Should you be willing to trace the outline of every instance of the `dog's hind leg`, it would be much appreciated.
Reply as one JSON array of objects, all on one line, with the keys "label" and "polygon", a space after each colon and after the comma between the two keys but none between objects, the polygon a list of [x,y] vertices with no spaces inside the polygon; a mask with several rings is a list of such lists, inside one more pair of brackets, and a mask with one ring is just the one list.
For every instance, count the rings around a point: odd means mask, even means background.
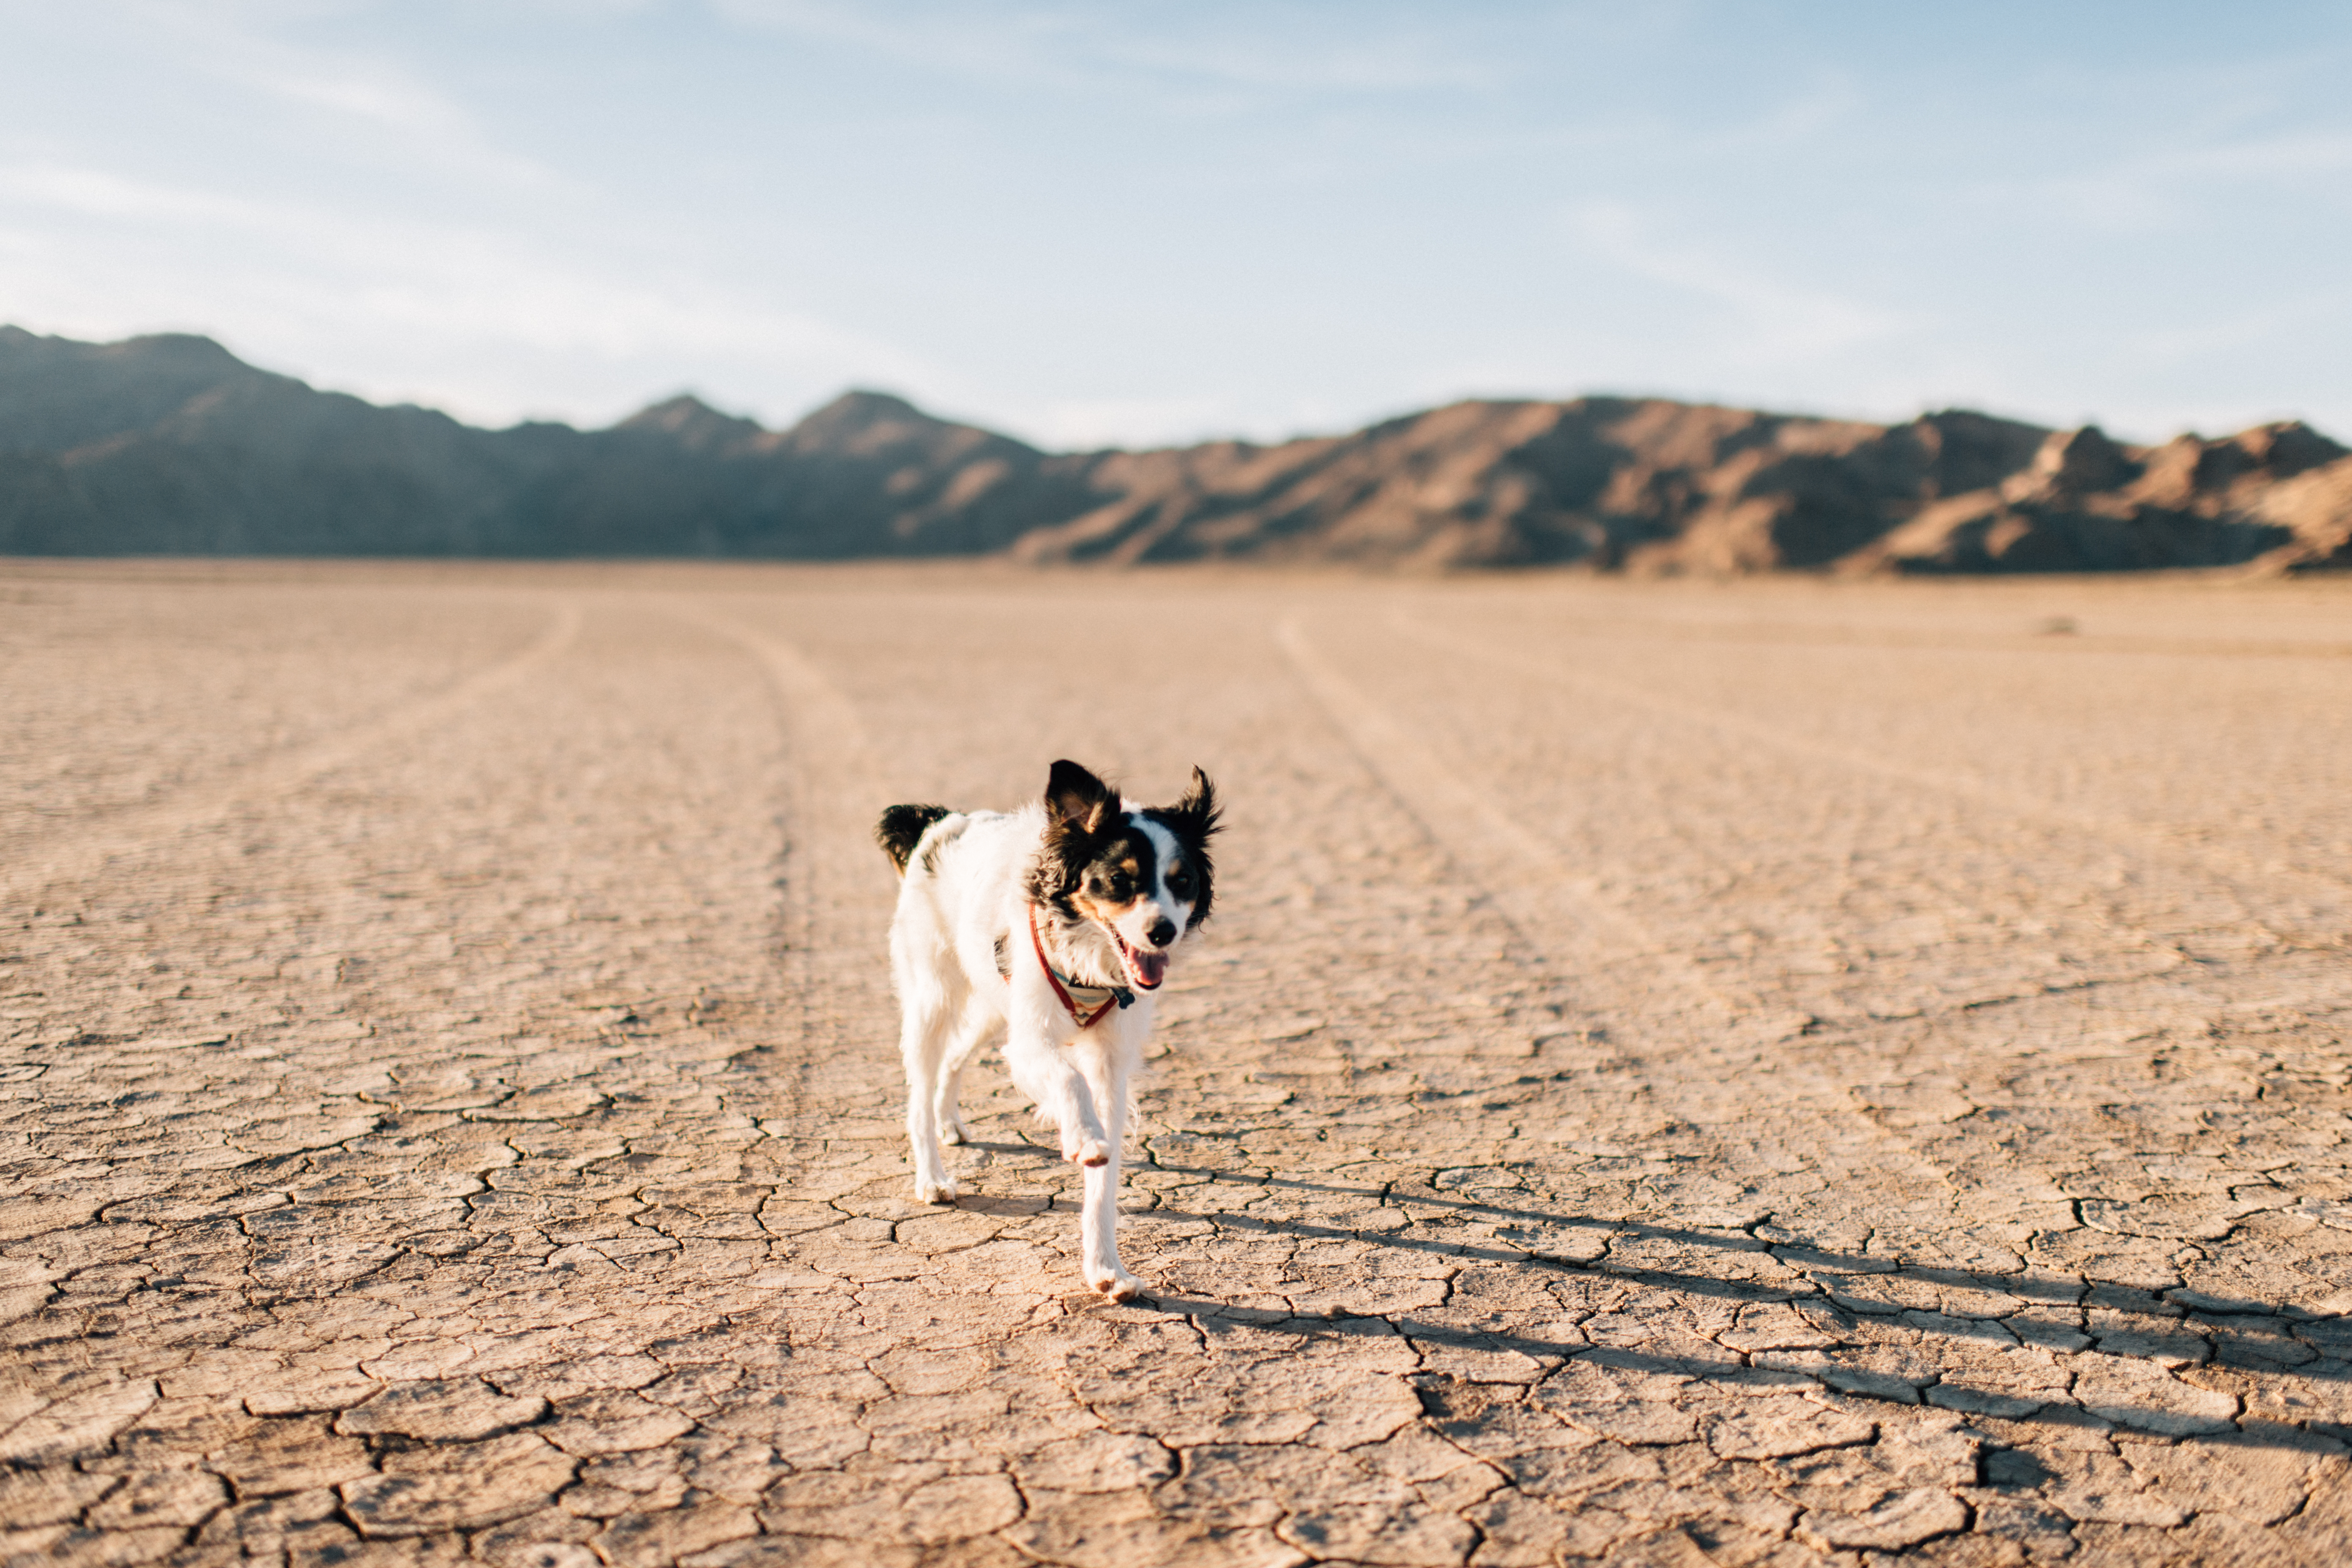
[{"label": "dog's hind leg", "polygon": [[916,1194],[920,1202],[951,1204],[957,1196],[957,1185],[947,1169],[940,1137],[938,1110],[950,1042],[950,1026],[956,1016],[935,989],[929,995],[905,999],[902,1024],[901,1051],[908,1080],[908,1124]]},{"label": "dog's hind leg", "polygon": [[974,997],[968,1002],[956,1022],[943,1056],[934,1100],[934,1121],[943,1143],[961,1146],[968,1142],[971,1134],[960,1112],[960,1095],[963,1071],[986,1037],[992,1026],[999,1021],[999,1015]]}]

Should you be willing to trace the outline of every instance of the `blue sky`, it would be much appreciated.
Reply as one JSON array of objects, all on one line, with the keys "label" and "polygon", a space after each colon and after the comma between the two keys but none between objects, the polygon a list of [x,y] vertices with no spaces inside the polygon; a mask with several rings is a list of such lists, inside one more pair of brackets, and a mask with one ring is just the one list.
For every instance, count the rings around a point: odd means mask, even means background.
[{"label": "blue sky", "polygon": [[533,415],[602,424],[680,388],[780,425],[850,384],[881,387],[1057,447],[1334,429],[1459,396],[1645,393],[1887,419],[1956,404],[2149,438],[2298,415],[2352,440],[2352,13],[2342,4],[1780,4],[1675,0],[1583,4],[835,4],[825,0],[0,1],[0,321],[88,338],[167,329],[208,331],[255,363],[380,399],[415,399],[491,424]]}]

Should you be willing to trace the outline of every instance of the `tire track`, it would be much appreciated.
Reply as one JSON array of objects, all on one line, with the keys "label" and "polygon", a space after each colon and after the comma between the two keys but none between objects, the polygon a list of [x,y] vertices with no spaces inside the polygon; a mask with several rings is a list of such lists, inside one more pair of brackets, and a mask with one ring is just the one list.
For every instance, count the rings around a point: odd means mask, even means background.
[{"label": "tire track", "polygon": [[152,804],[137,806],[85,827],[68,823],[44,843],[12,849],[0,871],[0,898],[30,906],[47,891],[101,874],[112,861],[211,825],[247,805],[290,794],[315,779],[401,737],[442,722],[466,708],[510,686],[558,658],[572,645],[583,625],[583,614],[576,601],[559,600],[541,635],[509,658],[461,679],[436,695],[415,701],[355,728],[247,766]]},{"label": "tire track", "polygon": [[674,613],[737,647],[767,676],[785,736],[786,776],[778,815],[780,958],[800,1021],[799,1056],[793,1077],[782,1083],[793,1119],[824,1115],[846,1100],[889,1087],[887,970],[881,959],[892,889],[870,838],[871,824],[884,804],[884,770],[854,701],[805,652],[790,641],[706,607],[679,605]]},{"label": "tire track", "polygon": [[[1853,748],[1787,735],[1773,727],[1725,710],[1651,691],[1636,683],[1520,658],[1468,637],[1432,626],[1403,611],[1391,609],[1386,620],[1392,628],[1430,649],[1508,671],[1518,678],[1598,696],[1641,713],[1674,719],[1718,736],[1749,742],[1783,756],[1933,790],[2003,814],[2067,831],[2089,831],[2105,842],[2135,854],[2148,847],[2137,835],[2100,819],[2053,807],[1997,785],[1944,772],[1890,761]],[[2144,980],[2189,961],[2178,942],[2104,909],[2085,921],[2123,948],[2164,959],[2164,970],[2084,977],[2081,985]],[[1983,994],[1917,1007],[1919,1017],[1948,1017],[2000,1003],[2031,1000],[2052,993],[2048,984],[2029,984],[2013,993]],[[1978,890],[1966,887],[1940,887],[1948,905],[2001,920],[2003,911],[1985,908]],[[2249,908],[2260,907],[2235,881],[2216,879],[2231,896]],[[1728,861],[1693,847],[1719,871],[1734,870]],[[1839,1026],[1851,1031],[1861,1021],[1842,1016]],[[1923,870],[1920,879],[1940,888],[1939,881]],[[1893,1023],[1908,1008],[1885,1016]]]},{"label": "tire track", "polygon": [[[2299,876],[2309,888],[2327,889],[2327,901],[2342,910],[2341,889],[2352,889],[2352,882],[2297,868],[2257,868],[2199,852],[2138,825],[2068,810],[1982,780],[1878,757],[1857,749],[1785,734],[1773,727],[1722,710],[1655,692],[1633,682],[1513,656],[1470,637],[1434,627],[1401,610],[1391,610],[1387,621],[1394,629],[1427,647],[1533,680],[1595,695],[1638,711],[1677,720],[1719,736],[1735,738],[1795,759],[1916,786],[2049,829],[2088,835],[2133,858],[2168,865],[2190,881],[2221,892],[2244,910],[2256,910],[2276,902],[2269,889],[2281,877]],[[2183,946],[2184,937],[2169,935],[2105,909],[2076,910],[2122,947],[2167,959],[2167,969],[2194,961]],[[2286,921],[2264,918],[2262,927],[2292,950],[2342,951],[2344,936],[2288,931]],[[1948,1016],[1999,1003],[2031,1000],[2051,990],[2047,985],[2006,995],[1990,994],[1920,1009],[1923,1016]],[[1971,888],[1945,888],[1952,905],[1990,915]],[[2089,984],[2153,978],[2156,972],[2087,978]],[[2264,893],[2250,891],[2249,881],[2264,883]]]},{"label": "tire track", "polygon": [[[1738,1137],[1758,1094],[1785,1120],[1801,1119],[1782,1141],[1818,1172],[1859,1147],[1868,1152],[1839,1167],[1841,1174],[1865,1168],[1880,1178],[1894,1173],[1929,1185],[1951,1181],[1951,1170],[1907,1137],[1892,1137],[1851,1097],[1845,1073],[1796,1070],[1776,1053],[1813,1020],[1727,989],[1577,871],[1558,850],[1529,833],[1486,792],[1463,778],[1317,651],[1296,612],[1276,624],[1275,637],[1309,692],[1366,766],[1496,904],[1507,920],[1586,1012],[1606,1024],[1612,1055],[1630,1051],[1636,1059],[1635,1079],[1653,1103],[1700,1132],[1716,1170],[1740,1168]],[[1538,942],[1535,935],[1568,928],[1579,932],[1574,942]]]},{"label": "tire track", "polygon": [[[1839,1180],[1879,1170],[1898,1148],[1913,1176],[1949,1181],[1951,1157],[1933,1147],[1939,1131],[1935,1124],[1898,1130],[1877,1126],[1853,1091],[1881,1082],[1907,1083],[1924,1070],[1905,1058],[1895,1030],[1963,1016],[1984,1006],[2034,1001],[2070,990],[2154,980],[2160,976],[2100,972],[2069,987],[2026,981],[2011,994],[1982,994],[1920,1007],[1914,1021],[1897,1015],[1837,1017],[1827,1043],[1786,1047],[1771,1060],[1755,1060],[1733,1040],[1717,1040],[1677,1053],[1685,1068],[1706,1064],[1709,1071],[1685,1079],[1680,1091],[1668,1089],[1669,1074],[1652,1074],[1664,1103],[1676,1104],[1700,1124],[1727,1128],[1741,1090],[1711,1097],[1694,1087],[1710,1080],[1744,1086],[1787,1113],[1817,1118],[1811,1136],[1817,1168],[1835,1152]],[[1423,647],[1445,657],[1468,656],[1557,686],[1595,689],[1643,711],[1703,721],[1722,719],[1713,731],[1767,742],[1777,738],[1762,726],[1668,700],[1654,703],[1630,683],[1585,679],[1499,655],[1467,639],[1434,634],[1413,637]],[[2152,932],[2103,912],[2090,922],[2120,948],[2179,957],[2180,948]],[[1797,742],[1775,748],[1810,760],[1844,762],[1842,749]],[[1489,800],[1475,805],[1487,827],[1521,821]],[[1864,771],[1924,783],[1937,782],[1927,772],[1892,765]],[[1392,737],[1405,734],[1400,722],[1375,710],[1365,721]],[[1944,894],[1957,904],[1982,906],[1979,890],[1948,886]],[[1398,613],[1390,623],[1411,635],[1423,631]],[[1440,827],[1470,814],[1467,804],[1443,816]],[[2341,985],[2327,985],[2298,1000],[2337,994]],[[1456,781],[1457,800],[1475,793]],[[1694,858],[1706,852],[1685,839]],[[1998,910],[1980,910],[1998,920]]]},{"label": "tire track", "polygon": [[[1595,975],[1606,971],[1615,983],[1609,1009],[1627,1018],[1660,1019],[1660,1003],[1677,997],[1738,1018],[1756,1015],[1761,1000],[1727,992],[1655,931],[1607,895],[1551,846],[1506,812],[1489,793],[1463,778],[1318,651],[1296,612],[1276,623],[1275,638],[1309,694],[1370,772],[1492,898],[1524,942],[1594,1005]],[[1552,960],[1553,953],[1574,953],[1573,966]]]},{"label": "tire track", "polygon": [[1393,629],[1426,646],[1529,678],[1574,688],[1650,712],[1661,714],[1792,755],[1940,792],[2050,826],[2091,833],[2120,847],[2168,859],[2179,868],[2214,878],[2238,894],[2237,878],[2248,875],[2268,880],[2289,876],[2326,888],[2336,898],[2352,891],[2352,879],[2294,865],[2259,866],[2207,853],[2172,839],[2158,827],[2077,811],[1969,775],[1901,763],[1834,742],[1807,739],[1717,708],[1665,695],[1629,681],[1517,657],[1395,610],[1387,618]]}]

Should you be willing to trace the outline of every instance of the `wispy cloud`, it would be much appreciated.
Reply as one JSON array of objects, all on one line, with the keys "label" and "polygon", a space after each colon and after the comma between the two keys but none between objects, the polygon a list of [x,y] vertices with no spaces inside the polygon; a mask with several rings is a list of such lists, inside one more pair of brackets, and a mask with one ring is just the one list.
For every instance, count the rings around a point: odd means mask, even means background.
[{"label": "wispy cloud", "polygon": [[497,142],[472,113],[385,49],[335,48],[301,41],[293,36],[302,25],[353,8],[316,4],[214,4],[200,0],[133,0],[125,12],[139,26],[168,37],[183,66],[235,88],[261,94],[362,133],[373,133],[395,140],[401,159],[462,172],[467,180],[541,185],[562,184],[563,178],[543,163]]},{"label": "wispy cloud", "polygon": [[1906,313],[1819,288],[1792,283],[1727,258],[1714,247],[1660,239],[1642,213],[1623,203],[1591,203],[1569,214],[1570,232],[1587,255],[1631,275],[1695,295],[1731,312],[1737,323],[1739,342],[1731,347],[1745,357],[1781,362],[1831,358],[1904,332],[1916,323]]},{"label": "wispy cloud", "polygon": [[2326,288],[2299,291],[2289,297],[2264,299],[2249,306],[2189,322],[2153,325],[2137,337],[2133,345],[2138,355],[2148,363],[2169,366],[2224,356],[2242,356],[2247,351],[2266,343],[2280,343],[2321,326],[2339,328],[2352,318],[2352,282]]},{"label": "wispy cloud", "polygon": [[[2352,171],[2352,132],[2303,128],[2276,133],[2222,135],[2201,141],[2178,135],[2171,144],[2136,150],[2126,156],[2084,162],[2044,177],[1993,184],[1977,193],[1979,204],[2030,214],[2040,220],[2110,235],[2146,235],[2181,231],[2211,222],[2214,202],[2259,197],[2326,201],[2329,185]],[[2352,207],[2352,193],[2338,192],[2334,203],[2340,207]]]},{"label": "wispy cloud", "polygon": [[[770,376],[824,384],[877,378],[917,388],[947,379],[926,357],[762,296],[729,289],[695,273],[629,265],[625,258],[556,254],[543,244],[490,228],[173,185],[95,167],[0,156],[0,292],[20,311],[72,328],[105,314],[108,299],[147,322],[200,323],[258,316],[285,339],[350,337],[436,344],[453,365],[499,350],[627,363],[765,366]],[[32,221],[42,214],[82,222],[116,239],[105,251],[123,258],[174,254],[185,258],[178,274],[91,266],[75,256],[99,247],[40,242],[56,226]],[[476,416],[510,417],[524,408],[451,397]],[[222,257],[243,258],[230,280],[218,267]]]},{"label": "wispy cloud", "polygon": [[1268,6],[1199,11],[1171,7],[1147,16],[1131,7],[1077,5],[974,7],[942,4],[884,10],[835,0],[710,0],[714,14],[746,28],[852,45],[946,74],[1009,87],[1226,89],[1255,92],[1377,93],[1491,90],[1516,76],[1519,68],[1507,54],[1460,47],[1461,25],[1442,27],[1422,14],[1370,7],[1343,13],[1327,7]]},{"label": "wispy cloud", "polygon": [[2190,149],[2147,164],[2136,171],[2144,177],[2161,177],[2173,173],[2228,180],[2284,181],[2304,189],[2315,178],[2352,172],[2352,131],[2298,131],[2271,135],[2252,137]]},{"label": "wispy cloud", "polygon": [[1034,411],[1012,410],[1011,423],[1034,440],[1053,449],[1085,450],[1118,445],[1160,445],[1189,439],[1232,418],[1231,411],[1221,399],[1202,396],[1109,398],[1055,401]]},{"label": "wispy cloud", "polygon": [[167,185],[103,169],[0,154],[0,202],[89,217],[144,222],[182,222],[261,225],[287,222],[291,212],[251,198],[215,192]]}]

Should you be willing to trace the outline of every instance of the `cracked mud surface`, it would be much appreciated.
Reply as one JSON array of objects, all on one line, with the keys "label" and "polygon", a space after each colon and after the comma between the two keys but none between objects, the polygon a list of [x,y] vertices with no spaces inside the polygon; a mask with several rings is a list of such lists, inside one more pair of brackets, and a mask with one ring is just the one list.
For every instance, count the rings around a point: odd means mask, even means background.
[{"label": "cracked mud surface", "polygon": [[[937,1564],[2333,1563],[2352,1556],[2352,595],[2323,585],[1397,584],[856,570],[16,564],[0,579],[0,1556],[9,1564]],[[1010,805],[1065,753],[1165,794],[1199,761],[1231,797],[1216,922],[1171,984],[1125,1190],[1127,1258],[1157,1298],[1106,1307],[1077,1279],[1075,1181],[988,1057],[972,1073],[957,1208],[911,1203],[882,940],[894,883],[866,829],[887,802]]]}]

